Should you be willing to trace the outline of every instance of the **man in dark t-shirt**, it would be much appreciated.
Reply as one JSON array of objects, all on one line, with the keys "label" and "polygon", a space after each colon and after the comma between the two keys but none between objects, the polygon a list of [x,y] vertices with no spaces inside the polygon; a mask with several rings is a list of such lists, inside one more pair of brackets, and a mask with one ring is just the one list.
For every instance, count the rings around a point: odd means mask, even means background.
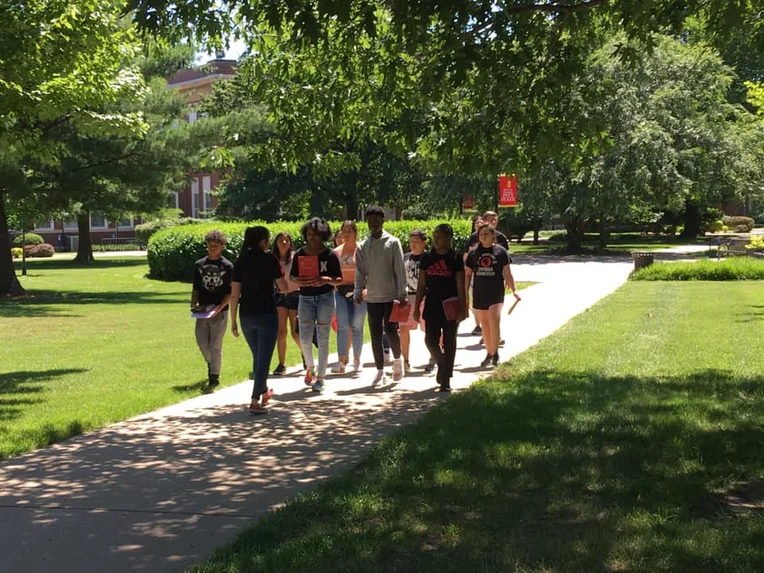
[{"label": "man in dark t-shirt", "polygon": [[221,255],[227,240],[222,231],[212,230],[205,237],[208,255],[195,262],[191,303],[191,311],[197,315],[195,333],[198,346],[207,363],[208,377],[208,388],[212,389],[218,385],[222,362],[222,348],[223,338],[227,327],[228,309],[233,271],[233,264]]},{"label": "man in dark t-shirt", "polygon": [[[496,243],[504,247],[509,253],[509,242],[505,234],[499,231],[497,227],[499,220],[498,214],[493,211],[486,211],[482,217],[483,221],[496,229],[495,233],[496,239]],[[463,254],[467,255],[471,249],[479,243],[478,234],[477,232],[473,232],[465,242],[463,248]]]}]

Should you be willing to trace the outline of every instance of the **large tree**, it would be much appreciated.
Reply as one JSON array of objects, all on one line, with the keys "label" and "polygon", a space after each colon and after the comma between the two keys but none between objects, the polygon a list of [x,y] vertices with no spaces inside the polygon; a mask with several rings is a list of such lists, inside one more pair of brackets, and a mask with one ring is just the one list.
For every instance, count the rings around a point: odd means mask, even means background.
[{"label": "large tree", "polygon": [[5,206],[9,197],[25,198],[30,191],[27,179],[29,161],[54,164],[66,149],[54,134],[66,126],[74,126],[84,134],[142,134],[146,127],[141,114],[135,111],[127,113],[103,113],[104,107],[143,93],[143,81],[138,71],[124,66],[125,58],[134,56],[139,47],[133,34],[120,20],[121,3],[98,0],[30,0],[22,3],[14,2],[0,5],[0,104],[0,295],[24,293],[15,275],[11,254]]}]

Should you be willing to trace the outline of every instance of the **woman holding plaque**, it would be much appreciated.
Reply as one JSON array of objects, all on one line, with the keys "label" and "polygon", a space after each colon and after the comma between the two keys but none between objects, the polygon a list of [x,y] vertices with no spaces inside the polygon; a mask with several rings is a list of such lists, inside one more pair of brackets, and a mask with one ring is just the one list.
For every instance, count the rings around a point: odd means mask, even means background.
[{"label": "woman holding plaque", "polygon": [[[329,340],[332,318],[335,309],[334,286],[342,284],[342,273],[339,259],[334,251],[324,244],[333,237],[328,223],[323,218],[313,217],[303,226],[301,232],[306,245],[295,253],[290,273],[292,280],[300,286],[300,292],[298,306],[298,316],[301,346],[306,364],[305,384],[317,393],[324,389],[329,350]],[[318,369],[314,361],[312,340],[315,331],[317,335],[318,349]]]}]

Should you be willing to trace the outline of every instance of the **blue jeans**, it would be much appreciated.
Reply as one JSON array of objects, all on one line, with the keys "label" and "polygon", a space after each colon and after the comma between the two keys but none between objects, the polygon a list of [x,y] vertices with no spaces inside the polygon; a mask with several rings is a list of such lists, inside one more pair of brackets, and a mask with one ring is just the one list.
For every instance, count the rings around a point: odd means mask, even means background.
[{"label": "blue jeans", "polygon": [[352,331],[353,356],[359,360],[363,345],[363,330],[367,307],[365,301],[357,306],[354,303],[353,297],[346,297],[336,290],[335,294],[336,304],[337,328],[337,345],[339,357],[349,357],[348,340],[348,331]]},{"label": "blue jeans", "polygon": [[277,313],[270,314],[240,315],[241,330],[250,348],[253,358],[253,373],[254,383],[252,395],[252,399],[256,400],[267,391],[267,380],[271,362],[278,335],[279,323]]},{"label": "blue jeans", "polygon": [[334,312],[334,291],[316,296],[306,296],[300,295],[298,309],[298,318],[300,330],[300,338],[303,355],[308,369],[315,369],[315,364],[313,354],[313,340],[314,330],[317,334],[318,350],[318,361],[317,378],[324,378],[326,373],[329,350],[329,339],[332,319]]}]

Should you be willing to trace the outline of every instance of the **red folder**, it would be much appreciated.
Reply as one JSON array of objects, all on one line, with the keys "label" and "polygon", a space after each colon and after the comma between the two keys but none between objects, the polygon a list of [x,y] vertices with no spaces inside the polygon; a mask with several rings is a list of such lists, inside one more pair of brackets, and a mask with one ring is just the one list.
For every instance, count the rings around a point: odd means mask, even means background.
[{"label": "red folder", "polygon": [[298,267],[299,277],[304,278],[311,278],[319,276],[319,264],[317,255],[298,256]]},{"label": "red folder", "polygon": [[390,315],[389,322],[394,323],[406,323],[409,321],[411,313],[413,312],[413,305],[410,304],[402,307],[398,301],[394,301],[392,310]]},{"label": "red folder", "polygon": [[462,311],[462,306],[459,297],[452,297],[447,299],[443,300],[442,304],[443,308],[447,321],[453,321],[458,320],[461,315]]}]

